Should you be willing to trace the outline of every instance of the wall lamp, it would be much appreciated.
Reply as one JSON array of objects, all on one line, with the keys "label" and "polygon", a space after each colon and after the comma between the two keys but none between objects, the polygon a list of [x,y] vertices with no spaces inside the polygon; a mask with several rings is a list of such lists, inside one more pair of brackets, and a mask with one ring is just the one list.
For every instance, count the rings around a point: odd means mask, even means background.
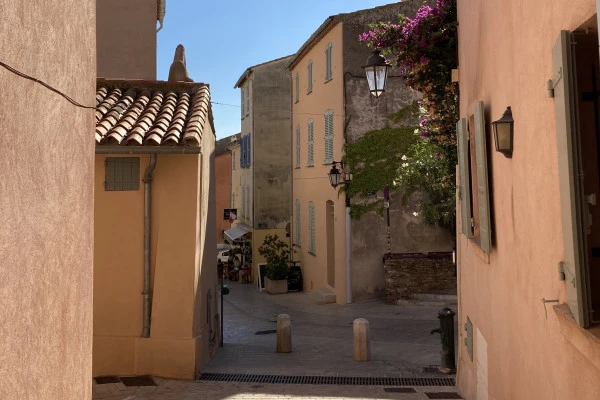
[{"label": "wall lamp", "polygon": [[385,58],[381,55],[381,51],[375,48],[367,60],[366,64],[362,67],[365,71],[369,87],[370,93],[377,98],[385,91],[385,88],[388,72],[391,67],[386,62]]},{"label": "wall lamp", "polygon": [[509,105],[500,119],[491,123],[494,130],[496,151],[503,153],[508,158],[512,158],[513,146],[514,120],[513,121],[511,108]]},{"label": "wall lamp", "polygon": [[328,174],[331,186],[335,189],[339,185],[343,184],[347,186],[349,185],[352,179],[352,175],[347,170],[347,166],[342,162],[344,161],[338,162],[332,161],[332,167]]}]

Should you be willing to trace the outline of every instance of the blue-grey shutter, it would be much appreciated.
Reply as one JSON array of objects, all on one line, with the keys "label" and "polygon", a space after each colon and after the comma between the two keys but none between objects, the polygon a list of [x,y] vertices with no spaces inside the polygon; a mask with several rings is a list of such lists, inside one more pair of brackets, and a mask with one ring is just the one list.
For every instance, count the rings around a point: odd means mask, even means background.
[{"label": "blue-grey shutter", "polygon": [[470,176],[469,161],[468,157],[469,153],[469,134],[467,128],[467,121],[465,117],[457,122],[457,144],[459,171],[459,196],[461,215],[461,233],[469,238],[473,237],[471,208],[470,183]]},{"label": "blue-grey shutter", "polygon": [[586,237],[582,223],[581,217],[588,212],[581,203],[583,180],[581,162],[579,155],[581,150],[578,146],[578,130],[576,112],[574,65],[571,34],[567,31],[561,31],[552,51],[554,86],[554,96],[558,155],[559,188],[561,203],[561,215],[564,252],[562,264],[565,275],[568,305],[575,319],[579,325],[585,327],[589,326],[589,312],[587,286]]},{"label": "blue-grey shutter", "polygon": [[299,78],[299,72],[296,73],[295,82],[295,101],[298,102],[299,100]]},{"label": "blue-grey shutter", "polygon": [[250,132],[247,136],[247,166],[249,167],[251,164],[252,146],[251,145],[251,136]]},{"label": "blue-grey shutter", "polygon": [[296,198],[295,211],[296,211],[295,215],[296,221],[295,219],[296,224],[295,231],[296,231],[295,238],[295,243],[299,246],[301,246],[301,213],[300,200]]},{"label": "blue-grey shutter", "polygon": [[246,137],[242,136],[240,146],[241,144],[241,160],[240,164],[242,168],[244,168],[246,167],[245,162],[246,154],[245,156],[246,151],[245,146],[245,138]]},{"label": "blue-grey shutter", "polygon": [[312,91],[312,60],[309,60],[308,65],[308,74],[307,81],[308,79],[307,86],[307,93],[311,93]]},{"label": "blue-grey shutter", "polygon": [[325,53],[326,59],[326,73],[325,80],[328,81],[332,79],[332,44],[328,42]]},{"label": "blue-grey shutter", "polygon": [[478,201],[479,215],[479,223],[480,247],[485,253],[489,253],[491,249],[491,233],[490,210],[488,178],[487,155],[486,134],[485,127],[484,102],[476,102],[474,114],[475,136],[475,143],[477,170]]},{"label": "blue-grey shutter", "polygon": [[308,146],[308,151],[307,166],[314,166],[314,124],[312,119],[309,119],[308,124],[308,133],[307,135],[308,139],[307,148]]},{"label": "blue-grey shutter", "polygon": [[315,211],[314,204],[313,202],[309,202],[309,207],[308,205],[309,213],[309,253],[316,254],[316,248],[315,250],[316,245],[315,232]]},{"label": "blue-grey shutter", "polygon": [[296,168],[300,168],[300,150],[301,130],[300,125],[297,125],[296,130]]},{"label": "blue-grey shutter", "polygon": [[325,133],[324,137],[325,141],[325,155],[324,164],[331,164],[333,161],[333,111],[329,110],[325,114],[324,118],[325,120]]}]

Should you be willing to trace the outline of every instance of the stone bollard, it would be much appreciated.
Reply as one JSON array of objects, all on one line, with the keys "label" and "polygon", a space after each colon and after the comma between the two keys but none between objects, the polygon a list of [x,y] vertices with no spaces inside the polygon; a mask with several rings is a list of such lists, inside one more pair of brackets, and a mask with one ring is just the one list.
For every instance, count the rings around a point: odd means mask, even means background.
[{"label": "stone bollard", "polygon": [[370,361],[371,358],[369,332],[369,320],[362,318],[356,318],[353,323],[354,351],[354,361],[364,362],[365,361]]},{"label": "stone bollard", "polygon": [[279,314],[277,318],[277,338],[276,353],[288,353],[292,352],[291,329],[291,320],[289,315],[285,314]]}]

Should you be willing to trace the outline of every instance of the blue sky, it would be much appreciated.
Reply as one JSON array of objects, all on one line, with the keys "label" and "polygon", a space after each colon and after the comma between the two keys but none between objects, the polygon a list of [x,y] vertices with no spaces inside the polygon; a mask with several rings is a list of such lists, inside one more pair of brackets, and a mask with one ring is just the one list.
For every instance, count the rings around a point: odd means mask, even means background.
[{"label": "blue sky", "polygon": [[[163,30],[158,33],[158,80],[166,80],[177,44],[183,44],[186,51],[186,63],[191,78],[196,82],[204,82],[210,85],[217,138],[221,138],[240,132],[239,89],[232,89],[237,80],[248,67],[295,53],[299,48],[324,21],[330,15],[370,8],[395,2],[391,0],[260,0],[252,1],[230,0],[205,1],[197,0],[168,0]],[[214,102],[235,105],[233,106],[214,104]]]}]

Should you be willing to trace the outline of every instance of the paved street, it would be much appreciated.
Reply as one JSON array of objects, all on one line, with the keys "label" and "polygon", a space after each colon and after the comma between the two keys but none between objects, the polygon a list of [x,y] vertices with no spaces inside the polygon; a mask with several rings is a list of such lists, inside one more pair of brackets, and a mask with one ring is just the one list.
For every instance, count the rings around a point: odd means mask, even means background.
[{"label": "paved street", "polygon": [[[439,364],[440,335],[430,335],[429,331],[438,326],[437,313],[440,307],[413,305],[394,306],[378,301],[359,302],[349,305],[326,304],[317,306],[315,296],[304,292],[275,296],[257,292],[253,285],[230,283],[231,293],[224,299],[224,346],[215,358],[203,369],[201,373],[217,373],[267,375],[342,377],[444,378],[448,376],[432,372],[426,368]],[[415,386],[398,388],[389,386],[281,384],[199,381],[194,382],[167,380],[155,378],[157,386],[145,387],[126,387],[122,383],[94,384],[94,400],[155,399],[268,399],[284,398],[303,399],[349,398],[384,399],[428,399],[427,392],[456,392],[453,386]],[[372,362],[353,362],[352,333],[352,321],[360,317],[367,318],[370,324]],[[289,314],[292,320],[292,334],[293,352],[288,354],[275,354],[276,335],[272,333],[260,334],[255,332],[274,330],[276,326],[276,316],[281,313]],[[414,393],[401,393],[410,390]]]}]

